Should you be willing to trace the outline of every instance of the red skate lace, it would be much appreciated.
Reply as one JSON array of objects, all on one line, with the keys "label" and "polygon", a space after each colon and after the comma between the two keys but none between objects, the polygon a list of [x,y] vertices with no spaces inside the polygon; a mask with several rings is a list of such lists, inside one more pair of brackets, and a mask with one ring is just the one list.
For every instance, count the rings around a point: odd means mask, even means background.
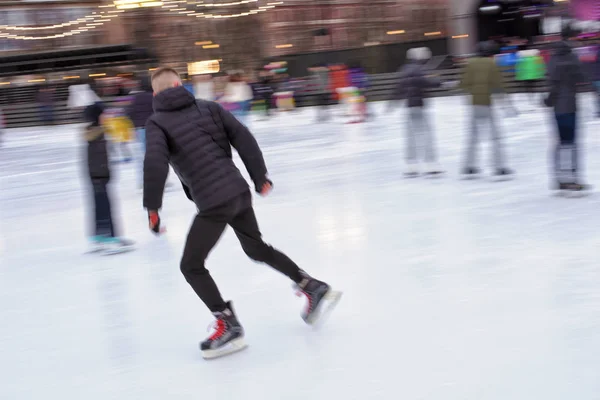
[{"label": "red skate lace", "polygon": [[225,323],[222,319],[217,319],[214,324],[208,327],[213,329],[214,327],[215,331],[209,338],[209,340],[215,340],[222,336],[226,331],[227,327]]},{"label": "red skate lace", "polygon": [[299,289],[296,293],[298,297],[302,296],[303,295],[307,298],[308,302],[307,306],[305,310],[305,314],[307,315],[312,311],[313,307],[312,296],[307,292],[303,290]]}]

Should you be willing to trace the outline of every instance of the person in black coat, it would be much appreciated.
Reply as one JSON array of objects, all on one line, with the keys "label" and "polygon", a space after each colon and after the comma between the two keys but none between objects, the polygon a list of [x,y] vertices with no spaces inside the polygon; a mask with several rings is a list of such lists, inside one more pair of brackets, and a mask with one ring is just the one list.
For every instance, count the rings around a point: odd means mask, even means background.
[{"label": "person in black coat", "polygon": [[553,153],[553,165],[557,189],[579,191],[590,188],[580,182],[578,174],[579,166],[579,154],[577,142],[577,122],[578,106],[577,102],[578,86],[587,81],[581,64],[568,41],[572,34],[571,30],[567,28],[563,33],[563,40],[555,45],[554,52],[548,65],[548,78],[550,91],[545,101],[546,106],[553,108],[557,127],[558,138]]},{"label": "person in black coat", "polygon": [[153,113],[153,94],[150,79],[150,77],[143,77],[140,81],[140,90],[133,92],[133,99],[127,110],[127,115],[132,122],[135,128],[136,136],[139,146],[141,155],[139,158],[140,162],[139,163],[139,185],[142,186],[142,181],[143,159],[145,152],[145,126],[148,119]]},{"label": "person in black coat", "polygon": [[165,182],[170,164],[182,182],[186,194],[199,209],[188,235],[181,263],[181,271],[190,285],[216,318],[216,332],[200,345],[204,358],[213,358],[245,348],[244,333],[230,302],[225,302],[205,265],[206,258],[228,225],[233,228],[246,254],[252,259],[269,265],[294,281],[309,300],[309,307],[302,316],[307,323],[315,323],[324,299],[337,297],[327,284],[311,277],[286,256],[263,241],[252,205],[252,197],[248,185],[232,159],[232,146],[237,150],[249,173],[256,191],[263,195],[268,195],[272,188],[261,151],[254,137],[244,125],[217,103],[196,99],[181,84],[181,80],[176,71],[163,67],[152,76],[152,85],[155,93],[154,104],[155,113],[146,124],[146,154],[144,164],[144,206],[148,211],[150,229],[157,234],[161,233],[159,211],[161,207]]},{"label": "person in black coat", "polygon": [[104,129],[101,124],[101,117],[104,111],[104,106],[100,103],[94,103],[84,108],[84,120],[89,124],[85,129],[85,137],[87,144],[87,168],[93,191],[94,217],[94,233],[91,239],[93,247],[92,251],[116,251],[123,250],[132,246],[133,242],[119,237],[116,231],[107,186],[110,180],[110,174],[108,152]]},{"label": "person in black coat", "polygon": [[424,172],[429,175],[440,175],[444,170],[438,165],[435,144],[434,132],[431,126],[429,117],[426,112],[425,101],[428,89],[440,87],[442,83],[440,79],[429,75],[425,65],[431,57],[431,51],[427,48],[412,48],[407,53],[408,62],[399,70],[399,79],[396,89],[396,98],[406,99],[408,110],[406,133],[406,154],[407,170],[404,174],[409,177],[415,177],[419,175],[418,166],[419,159],[418,152],[418,142],[421,143],[424,151],[423,158],[426,164]]}]

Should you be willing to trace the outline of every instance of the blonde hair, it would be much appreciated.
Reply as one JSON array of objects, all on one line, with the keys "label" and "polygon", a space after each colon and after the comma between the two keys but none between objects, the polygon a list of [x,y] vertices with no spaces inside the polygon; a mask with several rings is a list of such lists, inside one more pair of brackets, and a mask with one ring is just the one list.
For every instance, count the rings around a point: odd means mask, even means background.
[{"label": "blonde hair", "polygon": [[177,71],[171,68],[165,67],[157,70],[152,76],[152,86],[154,93],[158,94],[163,91],[181,84],[181,80],[180,76]]}]

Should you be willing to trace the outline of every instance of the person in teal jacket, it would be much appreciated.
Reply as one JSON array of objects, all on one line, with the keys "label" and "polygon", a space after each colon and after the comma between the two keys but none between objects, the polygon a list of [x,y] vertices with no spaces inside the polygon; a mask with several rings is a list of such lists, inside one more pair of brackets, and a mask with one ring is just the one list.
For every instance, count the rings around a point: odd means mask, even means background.
[{"label": "person in teal jacket", "polygon": [[519,51],[516,66],[516,80],[520,82],[525,86],[526,92],[530,94],[532,101],[536,102],[535,90],[537,83],[545,78],[546,72],[546,68],[543,59],[538,49],[531,50]]}]

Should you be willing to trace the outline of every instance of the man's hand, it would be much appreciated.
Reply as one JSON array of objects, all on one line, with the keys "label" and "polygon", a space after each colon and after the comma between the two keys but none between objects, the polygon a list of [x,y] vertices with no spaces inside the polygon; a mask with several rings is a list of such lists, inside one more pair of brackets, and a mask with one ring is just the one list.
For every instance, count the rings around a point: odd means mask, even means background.
[{"label": "man's hand", "polygon": [[160,217],[158,211],[148,211],[149,227],[150,229],[154,234],[159,235],[165,231],[163,227],[161,230],[160,223],[161,222]]},{"label": "man's hand", "polygon": [[264,197],[265,196],[267,196],[272,190],[272,188],[273,186],[271,181],[268,181],[263,184],[263,185],[260,189],[260,190],[259,194]]}]

